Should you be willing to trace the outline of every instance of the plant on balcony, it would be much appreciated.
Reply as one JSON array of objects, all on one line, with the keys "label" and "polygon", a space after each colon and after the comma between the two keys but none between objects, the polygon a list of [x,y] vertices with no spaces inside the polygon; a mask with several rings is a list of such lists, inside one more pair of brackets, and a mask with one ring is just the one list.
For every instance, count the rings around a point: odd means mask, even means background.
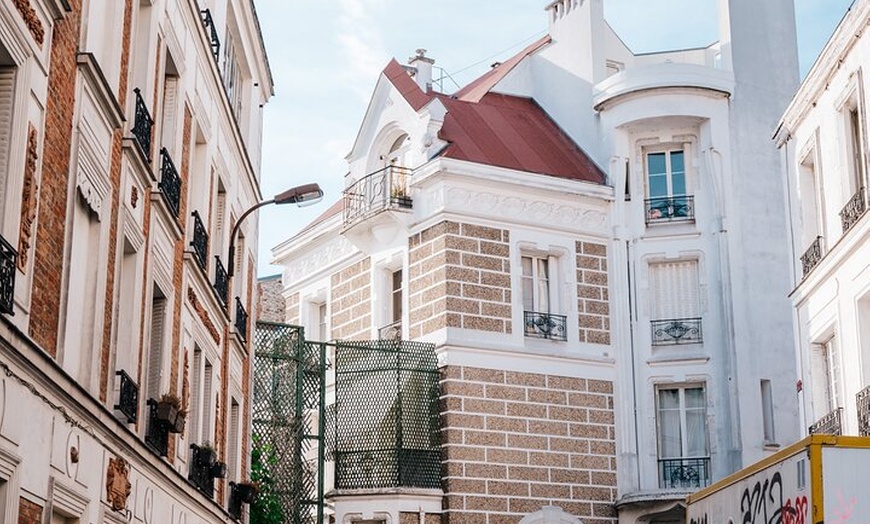
[{"label": "plant on balcony", "polygon": [[157,404],[157,418],[165,423],[171,432],[176,433],[182,433],[185,427],[186,411],[182,406],[181,399],[177,396],[173,394],[163,394]]},{"label": "plant on balcony", "polygon": [[391,199],[394,204],[403,207],[411,207],[412,201],[410,197],[407,193],[406,188],[401,186],[394,186],[391,191]]},{"label": "plant on balcony", "polygon": [[244,503],[251,504],[255,499],[259,491],[259,487],[257,483],[250,481],[243,481],[235,484],[235,489],[240,499]]}]

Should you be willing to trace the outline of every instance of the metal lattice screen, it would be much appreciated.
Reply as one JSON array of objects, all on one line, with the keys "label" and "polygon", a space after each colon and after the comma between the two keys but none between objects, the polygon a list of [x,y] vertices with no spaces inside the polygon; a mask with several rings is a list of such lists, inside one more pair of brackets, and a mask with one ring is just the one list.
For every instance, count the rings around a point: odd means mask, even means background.
[{"label": "metal lattice screen", "polygon": [[400,487],[440,488],[440,462],[437,358],[432,344],[406,341],[380,340],[378,341],[336,343],[335,370],[335,404],[329,408],[329,434],[326,439],[330,458],[335,461],[335,489],[370,489]]},{"label": "metal lattice screen", "polygon": [[[325,373],[325,345],[306,341],[301,327],[259,321],[256,328],[252,417],[252,427],[254,451],[252,458],[258,458],[257,473],[261,491],[257,501],[272,515],[280,513],[283,521],[298,524],[319,524],[323,519],[323,490],[322,469],[324,423],[322,415]],[[252,464],[252,479],[255,472]]]}]

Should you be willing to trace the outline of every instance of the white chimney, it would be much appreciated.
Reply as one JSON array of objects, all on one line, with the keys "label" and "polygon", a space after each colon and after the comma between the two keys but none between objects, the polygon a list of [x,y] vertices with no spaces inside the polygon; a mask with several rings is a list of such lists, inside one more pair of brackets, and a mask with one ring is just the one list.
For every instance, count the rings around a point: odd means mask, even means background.
[{"label": "white chimney", "polygon": [[412,57],[408,60],[409,65],[413,67],[415,71],[413,75],[414,79],[423,92],[428,92],[432,90],[433,75],[433,66],[435,60],[425,56],[426,50],[421,48],[416,50],[416,56]]}]

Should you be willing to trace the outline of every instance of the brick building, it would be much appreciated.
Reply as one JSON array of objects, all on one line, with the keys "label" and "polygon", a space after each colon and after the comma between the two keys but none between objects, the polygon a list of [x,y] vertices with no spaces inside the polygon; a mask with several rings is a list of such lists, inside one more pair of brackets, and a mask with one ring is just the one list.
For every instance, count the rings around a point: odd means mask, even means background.
[{"label": "brick building", "polygon": [[[259,181],[261,109],[271,96],[272,84],[253,3],[246,0],[17,0],[0,4],[0,365],[0,509],[3,523],[94,522],[182,523],[223,522],[246,513],[235,484],[248,478],[248,400],[250,336],[246,312],[253,310],[257,226],[254,218],[241,226],[235,260],[227,260],[230,228],[243,211],[260,200]],[[234,264],[235,277],[227,280],[227,265]]]},{"label": "brick building", "polygon": [[399,482],[395,490],[349,489],[344,483],[331,493],[336,522],[419,522],[438,512],[450,523],[661,523],[684,522],[684,495],[763,457],[798,436],[788,291],[785,207],[778,178],[782,161],[769,138],[798,80],[792,0],[765,1],[764,8],[745,2],[719,1],[719,41],[702,48],[635,55],[604,20],[603,0],[556,0],[547,5],[549,34],[454,94],[438,93],[432,60],[421,52],[404,67],[393,60],[381,73],[351,152],[343,199],[297,235],[273,249],[275,261],[283,265],[287,322],[304,326],[309,338],[323,340],[401,339],[434,344],[441,372],[441,489],[419,490]]}]

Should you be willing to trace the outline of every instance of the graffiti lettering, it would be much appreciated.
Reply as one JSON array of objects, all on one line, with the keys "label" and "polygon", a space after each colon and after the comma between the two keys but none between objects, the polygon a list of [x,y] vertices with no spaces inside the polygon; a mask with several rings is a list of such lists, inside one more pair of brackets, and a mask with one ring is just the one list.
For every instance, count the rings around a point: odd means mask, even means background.
[{"label": "graffiti lettering", "polygon": [[758,482],[751,488],[746,488],[743,493],[741,499],[740,511],[743,515],[741,524],[778,524],[782,522],[783,497],[782,479],[779,472],[775,472],[770,479]]},{"label": "graffiti lettering", "polygon": [[806,524],[806,520],[808,512],[808,500],[806,496],[795,497],[794,504],[792,506],[792,500],[788,499],[782,509],[782,524]]},{"label": "graffiti lettering", "polygon": [[689,524],[707,524],[708,521],[707,514],[703,514],[705,515],[696,518],[694,517],[690,519]]}]

